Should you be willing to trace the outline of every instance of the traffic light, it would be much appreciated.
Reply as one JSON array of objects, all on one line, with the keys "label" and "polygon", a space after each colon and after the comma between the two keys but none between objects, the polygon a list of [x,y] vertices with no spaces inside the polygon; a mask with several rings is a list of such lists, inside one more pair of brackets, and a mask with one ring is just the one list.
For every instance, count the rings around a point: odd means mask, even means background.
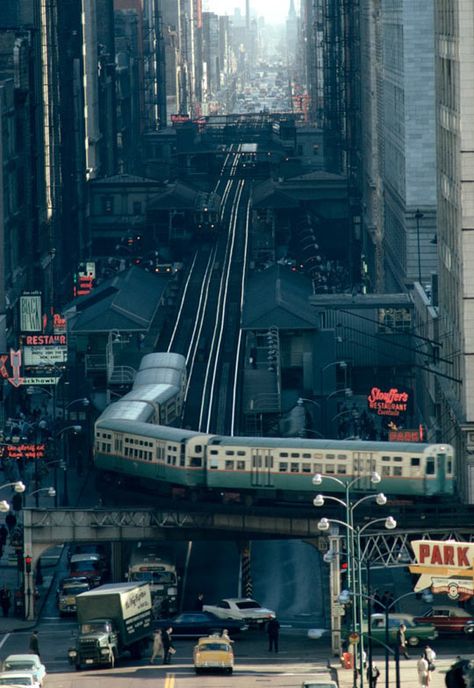
[{"label": "traffic light", "polygon": [[12,500],[12,504],[13,510],[17,512],[21,510],[22,508],[22,495],[18,493],[16,493],[15,495],[14,493]]},{"label": "traffic light", "polygon": [[348,562],[342,562],[341,565],[340,573],[343,574],[348,572]]},{"label": "traffic light", "polygon": [[31,573],[32,557],[29,555],[25,555],[25,572],[27,573]]}]

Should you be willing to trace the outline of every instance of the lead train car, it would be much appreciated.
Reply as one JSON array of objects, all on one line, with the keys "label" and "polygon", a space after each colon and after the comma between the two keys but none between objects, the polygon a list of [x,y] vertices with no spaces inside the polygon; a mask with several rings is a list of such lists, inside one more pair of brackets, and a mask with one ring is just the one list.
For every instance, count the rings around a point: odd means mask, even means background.
[{"label": "lead train car", "polygon": [[[350,481],[359,476],[367,476],[367,480],[358,481],[358,488],[371,490],[370,473],[376,470],[382,478],[376,489],[389,495],[406,496],[445,496],[453,494],[453,449],[450,445],[410,443],[369,442],[357,440],[318,440],[291,438],[231,437],[203,434],[192,431],[102,416],[98,419],[95,429],[95,463],[98,468],[108,473],[128,476],[130,482],[138,482],[161,491],[168,491],[177,486],[185,488],[192,497],[198,497],[204,492],[236,496],[248,503],[259,499],[296,500],[315,494],[311,479],[316,472]],[[324,483],[324,492],[338,492],[343,488],[334,481],[329,480]]]}]

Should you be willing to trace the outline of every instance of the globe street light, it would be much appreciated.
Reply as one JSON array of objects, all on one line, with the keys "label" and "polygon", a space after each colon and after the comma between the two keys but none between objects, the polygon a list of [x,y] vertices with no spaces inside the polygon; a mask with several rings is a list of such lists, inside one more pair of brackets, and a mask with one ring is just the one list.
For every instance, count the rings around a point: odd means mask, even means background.
[{"label": "globe street light", "polygon": [[23,482],[21,481],[16,481],[8,483],[7,483],[0,486],[0,490],[1,489],[8,487],[13,486],[14,492],[20,494],[24,492],[25,492],[26,488]]}]

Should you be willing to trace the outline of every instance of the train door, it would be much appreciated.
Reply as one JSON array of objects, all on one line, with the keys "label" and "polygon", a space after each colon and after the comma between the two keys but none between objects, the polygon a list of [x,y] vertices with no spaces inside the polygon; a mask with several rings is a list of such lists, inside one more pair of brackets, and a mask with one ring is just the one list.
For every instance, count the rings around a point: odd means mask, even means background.
[{"label": "train door", "polygon": [[376,461],[374,455],[370,452],[353,452],[353,470],[354,478],[358,479],[356,484],[354,485],[355,489],[366,490],[373,489],[373,484],[371,482],[371,475],[376,469]]},{"label": "train door", "polygon": [[437,483],[437,489],[438,493],[443,494],[446,490],[446,472],[447,468],[446,465],[447,459],[446,454],[441,454],[441,453],[437,455],[437,474],[438,478]]},{"label": "train door", "polygon": [[269,487],[273,486],[273,478],[272,474],[273,458],[269,450],[253,449],[251,451],[251,485],[255,487]]}]

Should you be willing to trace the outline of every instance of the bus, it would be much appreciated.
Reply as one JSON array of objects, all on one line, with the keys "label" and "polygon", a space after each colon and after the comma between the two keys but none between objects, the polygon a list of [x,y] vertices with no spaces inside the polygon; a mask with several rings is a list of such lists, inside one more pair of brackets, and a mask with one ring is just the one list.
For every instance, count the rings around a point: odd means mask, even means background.
[{"label": "bus", "polygon": [[168,616],[178,611],[178,580],[176,560],[173,550],[159,543],[149,542],[139,542],[133,546],[129,562],[127,577],[129,582],[145,582],[149,583],[152,598],[154,616]]}]

